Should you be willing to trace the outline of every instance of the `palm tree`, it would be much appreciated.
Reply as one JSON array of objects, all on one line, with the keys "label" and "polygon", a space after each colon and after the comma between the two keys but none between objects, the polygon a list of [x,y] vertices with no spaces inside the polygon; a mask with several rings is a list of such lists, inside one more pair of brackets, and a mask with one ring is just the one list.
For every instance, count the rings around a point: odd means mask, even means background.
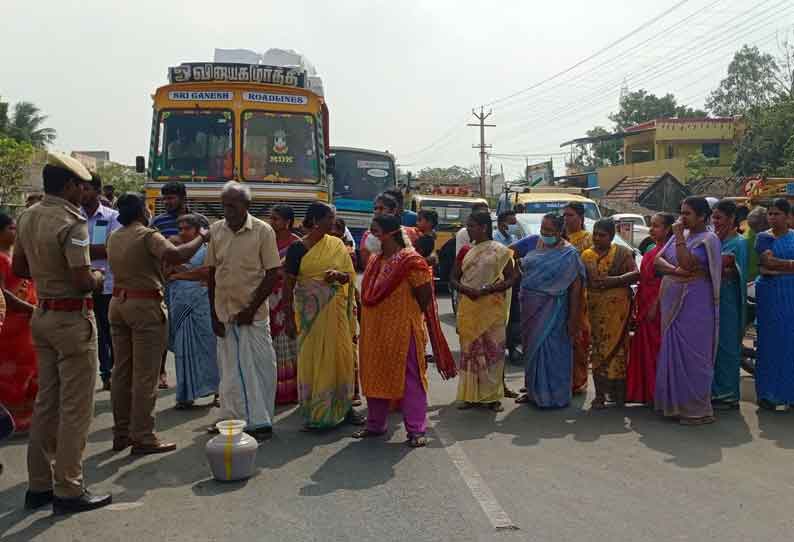
[{"label": "palm tree", "polygon": [[12,118],[10,120],[7,130],[10,136],[19,141],[26,141],[37,147],[42,148],[54,142],[57,133],[54,129],[42,126],[47,119],[47,115],[42,115],[39,109],[33,103],[23,101],[15,104]]}]

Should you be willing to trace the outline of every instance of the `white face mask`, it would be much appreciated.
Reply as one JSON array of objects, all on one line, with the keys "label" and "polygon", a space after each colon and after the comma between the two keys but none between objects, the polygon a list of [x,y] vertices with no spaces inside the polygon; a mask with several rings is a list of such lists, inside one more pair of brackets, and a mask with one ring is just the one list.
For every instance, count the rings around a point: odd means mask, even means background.
[{"label": "white face mask", "polygon": [[374,255],[380,254],[382,251],[381,240],[371,233],[366,237],[365,243],[365,247],[367,251]]}]

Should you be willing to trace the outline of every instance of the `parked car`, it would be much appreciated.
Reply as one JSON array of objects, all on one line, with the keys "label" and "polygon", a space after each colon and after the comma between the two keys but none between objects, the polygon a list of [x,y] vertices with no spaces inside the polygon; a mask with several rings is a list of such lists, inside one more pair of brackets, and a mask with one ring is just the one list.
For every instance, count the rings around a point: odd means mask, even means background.
[{"label": "parked car", "polygon": [[641,244],[649,237],[649,223],[643,215],[630,213],[618,213],[611,216],[616,222],[630,222],[633,226],[633,234],[631,244],[636,248],[640,248]]}]

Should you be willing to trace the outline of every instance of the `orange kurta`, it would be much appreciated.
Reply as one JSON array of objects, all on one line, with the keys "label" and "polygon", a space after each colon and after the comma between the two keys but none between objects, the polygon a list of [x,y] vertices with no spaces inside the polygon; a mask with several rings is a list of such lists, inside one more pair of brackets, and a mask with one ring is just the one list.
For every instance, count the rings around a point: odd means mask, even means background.
[{"label": "orange kurta", "polygon": [[[408,273],[405,279],[384,299],[375,306],[362,305],[361,329],[359,347],[360,378],[363,393],[368,397],[388,399],[399,399],[403,397],[405,380],[406,362],[411,336],[415,340],[416,352],[424,353],[427,340],[423,314],[412,292],[413,288],[430,282],[433,278],[428,271],[415,270]],[[424,356],[419,354],[418,361],[423,387],[427,391],[426,364]]]}]

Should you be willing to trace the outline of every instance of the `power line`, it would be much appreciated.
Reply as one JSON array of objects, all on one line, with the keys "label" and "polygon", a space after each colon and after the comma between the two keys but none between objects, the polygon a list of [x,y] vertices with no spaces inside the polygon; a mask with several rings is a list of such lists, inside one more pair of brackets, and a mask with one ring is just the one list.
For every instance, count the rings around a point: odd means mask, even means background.
[{"label": "power line", "polygon": [[484,105],[487,106],[492,106],[534,89],[572,71],[578,67],[586,63],[633,36],[644,29],[666,16],[690,1],[691,0],[680,0],[679,2],[653,18],[643,23],[632,31],[571,66],[541,81],[505,97],[494,100]]}]

